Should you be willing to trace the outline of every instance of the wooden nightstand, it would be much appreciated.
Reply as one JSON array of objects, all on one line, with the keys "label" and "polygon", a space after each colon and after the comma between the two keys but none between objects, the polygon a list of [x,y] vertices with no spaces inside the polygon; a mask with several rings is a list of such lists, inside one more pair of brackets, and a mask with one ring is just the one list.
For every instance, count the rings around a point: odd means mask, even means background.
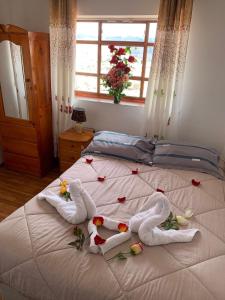
[{"label": "wooden nightstand", "polygon": [[85,129],[83,133],[77,133],[74,128],[72,128],[60,134],[59,139],[59,153],[60,171],[63,172],[67,169],[79,159],[81,155],[81,151],[83,151],[88,145],[91,141],[93,137],[93,130],[86,130]]}]

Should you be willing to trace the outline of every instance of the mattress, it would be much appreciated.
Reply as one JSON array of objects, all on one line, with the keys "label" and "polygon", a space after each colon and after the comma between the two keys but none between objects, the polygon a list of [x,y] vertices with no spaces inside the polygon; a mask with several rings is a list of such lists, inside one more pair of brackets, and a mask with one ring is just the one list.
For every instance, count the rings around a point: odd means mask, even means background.
[{"label": "mattress", "polygon": [[[80,299],[84,300],[93,299],[123,300],[128,299],[138,300],[147,299],[178,300],[225,299],[225,217],[224,182],[206,174],[188,171],[165,169],[143,165],[123,160],[99,157],[94,157],[92,164],[87,164],[82,158],[46,188],[58,193],[60,180],[66,180],[70,182],[76,178],[81,179],[84,186],[96,202],[98,213],[122,221],[128,221],[131,216],[140,211],[150,195],[158,188],[163,189],[171,204],[171,210],[175,213],[180,215],[188,208],[192,208],[194,214],[188,226],[192,228],[198,228],[199,232],[190,243],[177,243],[161,246],[145,247],[143,252],[124,261],[114,260],[106,261],[120,251],[128,251],[130,243],[138,241],[138,236],[132,233],[132,239],[102,255],[89,253],[87,244],[81,252],[67,244],[74,240],[73,231],[74,226],[68,223],[45,201],[38,201],[36,196],[0,223],[0,286],[5,286],[27,299],[49,299],[65,300]],[[192,185],[192,179],[200,180],[202,184],[198,187]],[[87,235],[87,223],[79,225]],[[126,197],[125,203],[119,203],[117,199],[122,196]],[[100,183],[97,179],[98,176],[106,176],[105,181]],[[140,169],[137,175],[132,175],[132,169]],[[102,234],[110,235],[107,230]]]}]

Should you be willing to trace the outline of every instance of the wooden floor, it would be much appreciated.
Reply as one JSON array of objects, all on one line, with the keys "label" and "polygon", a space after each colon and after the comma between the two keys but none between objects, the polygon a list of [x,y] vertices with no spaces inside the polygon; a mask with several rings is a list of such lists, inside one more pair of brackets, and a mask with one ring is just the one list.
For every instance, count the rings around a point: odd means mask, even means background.
[{"label": "wooden floor", "polygon": [[41,178],[31,176],[7,170],[4,166],[0,166],[0,221],[2,220],[10,214],[15,210],[23,205],[52,181],[59,176],[59,172],[57,168],[54,169],[50,172],[45,177]]}]

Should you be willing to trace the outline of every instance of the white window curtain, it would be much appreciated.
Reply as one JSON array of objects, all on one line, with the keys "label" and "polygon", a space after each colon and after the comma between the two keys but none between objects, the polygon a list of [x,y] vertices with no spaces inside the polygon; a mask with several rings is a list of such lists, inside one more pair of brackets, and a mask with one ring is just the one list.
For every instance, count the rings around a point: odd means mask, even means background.
[{"label": "white window curtain", "polygon": [[179,114],[181,107],[181,96],[183,76],[185,63],[192,11],[193,0],[161,0],[158,17],[158,22],[156,39],[149,81],[145,107],[145,116],[144,133],[148,136],[157,136],[160,138],[177,138],[179,122]]},{"label": "white window curtain", "polygon": [[77,17],[76,0],[50,0],[50,38],[51,72],[52,103],[53,121],[53,132],[54,136],[55,156],[57,153],[58,135],[63,131],[72,126],[71,115],[74,98],[75,82],[75,43],[76,21]]}]

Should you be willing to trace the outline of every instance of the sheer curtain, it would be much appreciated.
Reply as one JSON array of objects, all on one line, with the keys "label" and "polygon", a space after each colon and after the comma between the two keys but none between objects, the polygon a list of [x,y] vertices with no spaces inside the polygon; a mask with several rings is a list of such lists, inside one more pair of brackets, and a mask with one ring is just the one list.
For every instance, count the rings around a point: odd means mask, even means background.
[{"label": "sheer curtain", "polygon": [[179,118],[179,112],[181,108],[181,94],[184,69],[185,64],[190,25],[192,13],[193,0],[161,0],[160,3],[156,40],[153,56],[145,107],[145,118],[144,133],[148,136],[156,135],[160,138],[176,138]]},{"label": "sheer curtain", "polygon": [[55,154],[57,153],[58,135],[63,131],[72,126],[71,116],[75,85],[75,34],[77,13],[76,4],[76,0],[50,0],[50,44],[51,66],[51,77],[52,99],[53,123],[54,144],[55,148]]}]

